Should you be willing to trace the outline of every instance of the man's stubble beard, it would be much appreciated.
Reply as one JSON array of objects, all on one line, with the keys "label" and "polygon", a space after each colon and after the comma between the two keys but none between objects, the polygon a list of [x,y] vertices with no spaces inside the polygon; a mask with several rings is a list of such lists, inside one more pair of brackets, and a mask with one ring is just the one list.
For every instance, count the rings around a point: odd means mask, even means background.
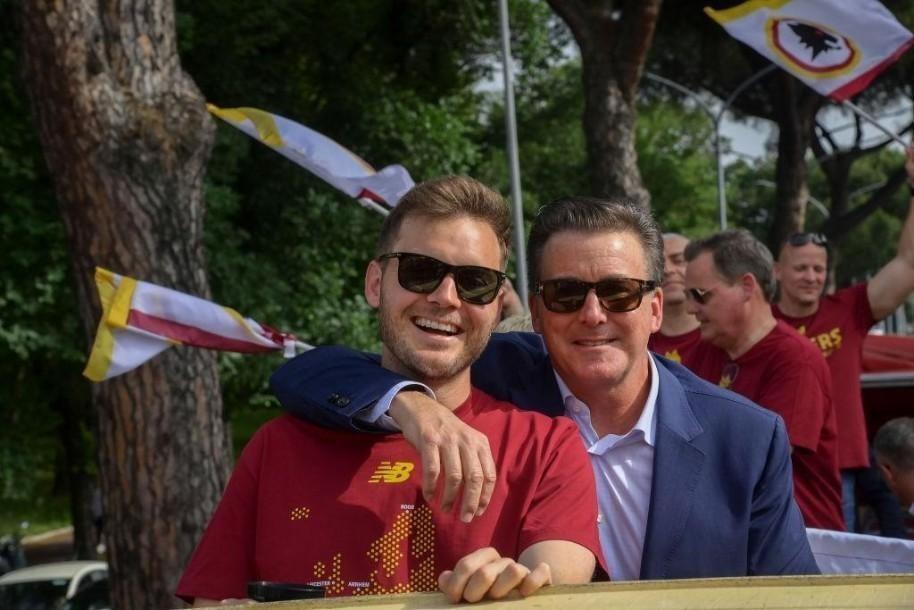
[{"label": "man's stubble beard", "polygon": [[[487,345],[495,326],[494,322],[489,330],[471,337],[466,333],[466,341],[456,357],[445,361],[437,358],[433,361],[414,352],[402,333],[397,332],[397,322],[385,307],[381,298],[379,309],[379,334],[386,349],[413,378],[420,381],[445,381],[454,377],[469,367],[481,354]],[[402,311],[404,324],[413,324],[409,317]]]}]

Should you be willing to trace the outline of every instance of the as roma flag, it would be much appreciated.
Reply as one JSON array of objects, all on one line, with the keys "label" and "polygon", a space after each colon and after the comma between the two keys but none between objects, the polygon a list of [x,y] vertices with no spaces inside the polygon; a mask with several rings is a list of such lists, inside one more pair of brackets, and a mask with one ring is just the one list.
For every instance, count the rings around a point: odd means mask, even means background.
[{"label": "as roma flag", "polygon": [[752,0],[723,11],[705,8],[706,13],[724,27],[729,34],[748,45],[822,94],[838,102],[846,100],[866,88],[875,77],[900,57],[914,42],[914,35],[898,22],[884,6],[875,0]]}]

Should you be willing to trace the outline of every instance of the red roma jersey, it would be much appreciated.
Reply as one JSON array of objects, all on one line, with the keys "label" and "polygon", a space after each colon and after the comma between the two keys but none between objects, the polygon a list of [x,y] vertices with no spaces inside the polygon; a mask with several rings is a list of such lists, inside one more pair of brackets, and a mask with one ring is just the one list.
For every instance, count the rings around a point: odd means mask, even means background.
[{"label": "red roma jersey", "polygon": [[688,359],[691,352],[700,341],[701,337],[700,328],[696,328],[684,334],[673,336],[665,335],[658,331],[650,335],[648,347],[653,352],[671,360],[682,363]]},{"label": "red roma jersey", "polygon": [[839,442],[839,465],[841,469],[868,467],[869,459],[866,426],[862,404],[860,381],[862,362],[863,341],[870,328],[875,324],[867,295],[867,284],[859,284],[822,297],[816,314],[799,318],[788,317],[775,306],[771,307],[775,316],[783,320],[809,338],[825,357],[831,372]]},{"label": "red roma jersey", "polygon": [[836,530],[845,530],[841,505],[841,485],[838,464],[838,444],[834,409],[831,398],[831,383],[828,368],[819,350],[784,322],[779,321],[772,331],[736,360],[731,360],[725,352],[705,342],[699,344],[686,364],[700,377],[729,389],[778,414],[784,419],[793,452],[791,457],[796,500],[808,527]]},{"label": "red roma jersey", "polygon": [[218,599],[246,597],[246,582],[260,580],[318,584],[326,587],[327,595],[358,595],[437,590],[437,576],[473,550],[492,545],[502,554],[516,559],[523,550],[541,540],[568,540],[580,544],[601,558],[597,526],[597,504],[591,467],[575,426],[570,420],[521,411],[474,389],[469,399],[455,411],[462,420],[487,435],[499,477],[486,514],[464,525],[454,510],[445,514],[423,502],[419,455],[400,434],[383,436],[322,429],[286,414],[264,425],[246,446],[217,509],[177,588],[177,595],[186,600],[196,597]]}]

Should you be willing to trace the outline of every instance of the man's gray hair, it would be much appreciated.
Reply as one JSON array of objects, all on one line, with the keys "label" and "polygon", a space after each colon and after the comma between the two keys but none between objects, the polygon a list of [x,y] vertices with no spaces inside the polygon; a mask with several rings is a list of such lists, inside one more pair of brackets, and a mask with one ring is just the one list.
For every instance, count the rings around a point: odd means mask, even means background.
[{"label": "man's gray hair", "polygon": [[622,197],[603,199],[584,197],[569,197],[556,200],[540,208],[531,229],[527,250],[529,276],[528,281],[530,293],[534,293],[541,279],[542,255],[549,238],[558,233],[568,231],[588,233],[627,232],[635,236],[641,244],[645,254],[645,266],[649,277],[636,279],[648,279],[660,283],[663,278],[664,259],[663,254],[663,243],[659,226],[651,213],[638,205],[633,199]]},{"label": "man's gray hair", "polygon": [[688,263],[692,261],[704,252],[710,252],[717,272],[729,283],[736,283],[744,274],[749,273],[754,276],[761,289],[763,296],[767,302],[771,302],[775,294],[776,286],[773,271],[773,258],[769,249],[746,229],[733,229],[716,233],[707,237],[691,241],[685,250],[685,257]]},{"label": "man's gray hair", "polygon": [[879,429],[873,440],[873,448],[879,458],[891,464],[900,471],[907,472],[914,471],[914,417],[901,417],[890,420]]}]

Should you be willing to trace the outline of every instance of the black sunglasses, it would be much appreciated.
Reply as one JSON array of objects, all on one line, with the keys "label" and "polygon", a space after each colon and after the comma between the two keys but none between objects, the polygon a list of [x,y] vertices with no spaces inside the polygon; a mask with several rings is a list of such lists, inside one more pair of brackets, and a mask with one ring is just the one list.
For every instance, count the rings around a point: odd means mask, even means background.
[{"label": "black sunglasses", "polygon": [[507,276],[500,271],[480,266],[460,265],[451,265],[425,255],[401,252],[394,252],[381,255],[376,260],[381,261],[395,258],[399,260],[398,271],[398,282],[404,289],[421,294],[429,294],[435,291],[448,274],[453,274],[458,296],[462,301],[476,305],[486,305],[493,301]]},{"label": "black sunglasses", "polygon": [[802,233],[795,233],[789,236],[787,242],[790,245],[794,247],[800,247],[811,243],[817,246],[826,247],[828,243],[826,236],[820,233],[800,232]]},{"label": "black sunglasses", "polygon": [[656,281],[628,278],[608,278],[597,282],[589,282],[573,279],[555,279],[542,281],[537,287],[536,293],[541,295],[547,309],[556,313],[573,313],[582,308],[590,291],[594,290],[602,308],[611,313],[622,313],[631,311],[639,307],[642,302],[644,294],[653,290],[658,286]]},{"label": "black sunglasses", "polygon": [[702,305],[706,304],[716,287],[709,289],[705,289],[693,288],[685,290],[687,297]]}]

